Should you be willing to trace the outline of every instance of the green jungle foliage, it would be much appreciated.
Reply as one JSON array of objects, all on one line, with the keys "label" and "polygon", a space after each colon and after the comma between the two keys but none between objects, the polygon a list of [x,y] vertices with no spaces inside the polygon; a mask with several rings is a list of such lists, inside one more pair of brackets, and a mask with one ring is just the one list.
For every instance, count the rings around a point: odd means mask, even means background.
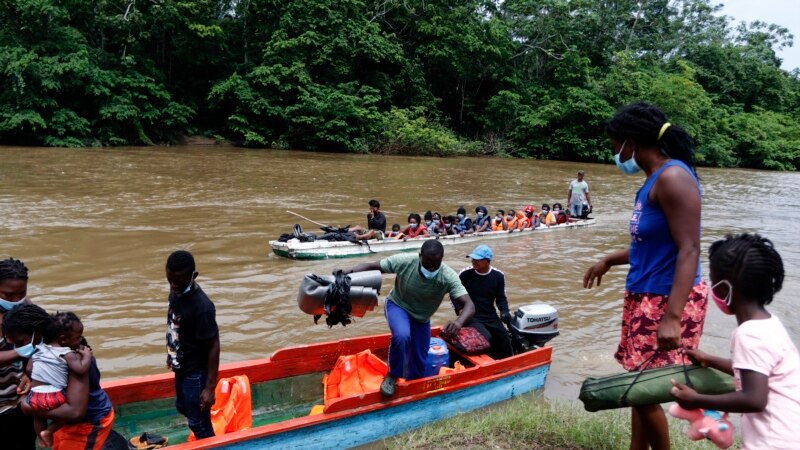
[{"label": "green jungle foliage", "polygon": [[245,146],[401,154],[456,155],[505,154],[522,157],[600,162],[612,160],[603,125],[619,106],[639,99],[656,104],[694,136],[701,165],[797,171],[800,162],[800,72],[783,72],[775,50],[792,45],[793,36],[785,28],[760,22],[735,24],[707,0],[200,0],[5,0],[0,11],[0,144],[63,146],[138,145],[175,142],[188,133],[216,136]]}]

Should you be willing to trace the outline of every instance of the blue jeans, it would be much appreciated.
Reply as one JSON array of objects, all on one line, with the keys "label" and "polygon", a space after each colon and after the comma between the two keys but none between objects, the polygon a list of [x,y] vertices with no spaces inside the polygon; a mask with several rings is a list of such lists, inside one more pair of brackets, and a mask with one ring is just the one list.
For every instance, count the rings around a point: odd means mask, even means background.
[{"label": "blue jeans", "polygon": [[580,202],[578,203],[571,203],[570,210],[570,215],[574,217],[581,217],[583,208],[583,204],[584,203]]},{"label": "blue jeans", "polygon": [[207,379],[207,371],[200,371],[198,372],[191,372],[175,375],[176,408],[178,412],[185,416],[188,422],[188,426],[198,439],[215,436],[211,420],[210,409],[201,412],[200,405],[200,395],[205,386]]},{"label": "blue jeans", "polygon": [[395,377],[403,377],[404,365],[407,364],[405,379],[410,380],[424,377],[425,367],[430,344],[430,321],[423,323],[417,322],[403,309],[387,298],[385,306],[385,314],[391,333],[389,352],[389,374]]}]

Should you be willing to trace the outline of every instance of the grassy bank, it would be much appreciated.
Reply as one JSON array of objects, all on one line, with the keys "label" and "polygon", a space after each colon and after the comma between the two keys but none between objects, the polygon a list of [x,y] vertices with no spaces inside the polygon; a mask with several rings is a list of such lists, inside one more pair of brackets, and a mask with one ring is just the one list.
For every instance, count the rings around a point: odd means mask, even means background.
[{"label": "grassy bank", "polygon": [[[587,412],[579,405],[560,403],[549,404],[529,396],[517,398],[495,408],[466,414],[384,441],[385,448],[401,450],[412,449],[556,449],[572,450],[585,449],[597,450],[628,449],[630,429],[630,413],[628,409],[591,413]],[[670,420],[672,449],[685,450],[716,449],[709,441],[698,442],[689,440],[685,434],[686,422]]]}]

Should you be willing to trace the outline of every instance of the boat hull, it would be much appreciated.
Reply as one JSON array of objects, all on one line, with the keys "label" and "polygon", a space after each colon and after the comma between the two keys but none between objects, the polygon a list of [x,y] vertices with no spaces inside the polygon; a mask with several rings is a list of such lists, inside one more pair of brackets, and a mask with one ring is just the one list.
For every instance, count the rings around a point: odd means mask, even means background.
[{"label": "boat hull", "polygon": [[[279,256],[300,260],[313,260],[360,257],[378,253],[410,251],[419,250],[424,242],[435,238],[430,237],[409,239],[405,241],[393,239],[375,240],[364,241],[361,245],[345,241],[325,241],[303,242],[292,240],[286,242],[270,241],[269,243],[274,253]],[[552,226],[543,226],[533,229],[529,228],[524,230],[511,233],[504,231],[482,233],[460,236],[442,236],[437,239],[445,246],[464,244],[480,241],[502,239],[514,239],[540,233],[570,230],[591,226],[596,223],[596,219],[588,219]]]},{"label": "boat hull", "polygon": [[250,450],[270,448],[292,449],[349,448],[383,439],[424,426],[433,422],[477,409],[533,391],[543,388],[550,365],[545,365],[476,386],[421,400],[344,419],[331,423],[320,424],[290,432],[267,436],[230,445],[225,448],[240,450]]},{"label": "boat hull", "polygon": [[[382,357],[386,356],[391,335],[386,334],[280,349],[269,358],[220,366],[220,378],[246,374],[250,380],[253,406],[253,428],[194,442],[185,442],[187,432],[185,419],[174,410],[174,381],[171,373],[113,381],[102,384],[114,404],[116,415],[114,429],[128,439],[144,432],[158,433],[169,437],[175,450],[202,448],[232,448],[241,449],[272,448],[351,447],[383,439],[461,413],[479,408],[542,388],[545,383],[551,360],[552,347],[545,347],[501,360],[494,360],[485,355],[466,356],[451,348],[451,360],[458,360],[467,368],[462,371],[405,382],[398,382],[395,396],[387,399],[375,391],[329,400],[319,414],[309,415],[313,405],[323,405],[322,375],[331,370],[340,356],[354,354],[367,349]],[[431,335],[439,335],[436,328]]]}]

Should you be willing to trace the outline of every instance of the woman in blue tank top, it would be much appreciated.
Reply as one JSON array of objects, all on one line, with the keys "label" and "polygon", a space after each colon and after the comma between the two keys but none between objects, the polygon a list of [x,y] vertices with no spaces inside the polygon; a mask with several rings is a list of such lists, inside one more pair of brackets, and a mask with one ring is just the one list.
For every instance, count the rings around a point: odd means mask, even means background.
[{"label": "woman in blue tank top", "polygon": [[[668,122],[667,117],[657,107],[644,103],[636,103],[621,108],[606,126],[618,168],[625,174],[645,173],[645,182],[636,194],[629,229],[631,239],[629,247],[605,256],[588,270],[584,277],[584,287],[590,288],[595,282],[599,285],[603,275],[613,266],[629,264],[624,301],[621,339],[614,357],[629,371],[663,366],[682,362],[681,348],[697,348],[705,318],[707,286],[701,281],[699,263],[700,243],[701,190],[695,170],[691,139],[683,129]],[[670,444],[666,418],[660,404],[632,408],[632,424],[631,449],[668,449]]]}]

